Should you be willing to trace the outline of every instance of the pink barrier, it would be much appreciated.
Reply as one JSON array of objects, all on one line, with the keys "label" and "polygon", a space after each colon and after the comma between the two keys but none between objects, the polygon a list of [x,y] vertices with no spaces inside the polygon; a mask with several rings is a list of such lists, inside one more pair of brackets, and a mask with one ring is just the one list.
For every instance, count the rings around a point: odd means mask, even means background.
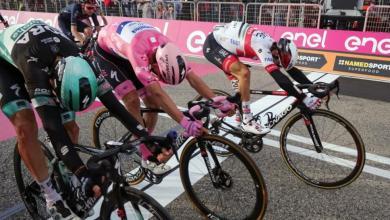
[{"label": "pink barrier", "polygon": [[[298,28],[263,26],[257,26],[268,33],[276,39],[280,37],[288,37],[294,40],[298,47],[308,49],[364,54],[382,56],[390,56],[390,34],[386,33],[363,32],[328,30],[318,29]],[[110,22],[114,22],[132,19],[146,22],[157,27],[172,40],[178,44],[185,52],[193,54],[202,55],[202,45],[207,35],[215,24],[208,22],[178,21],[172,20],[162,20],[135,18],[115,17],[107,17]],[[51,25],[57,26],[57,14],[49,13],[26,12],[8,11],[1,11],[10,24],[19,23],[24,23],[31,19],[39,19],[43,20]]]}]

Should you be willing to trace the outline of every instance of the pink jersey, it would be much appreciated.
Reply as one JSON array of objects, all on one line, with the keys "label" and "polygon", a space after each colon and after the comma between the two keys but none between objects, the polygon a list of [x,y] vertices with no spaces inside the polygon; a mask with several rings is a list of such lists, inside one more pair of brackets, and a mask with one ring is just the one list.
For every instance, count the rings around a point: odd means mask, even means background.
[{"label": "pink jersey", "polygon": [[139,81],[145,86],[151,83],[160,80],[151,72],[150,61],[159,45],[169,42],[169,39],[158,31],[157,29],[150,25],[145,23],[134,21],[125,21],[123,22],[118,22],[107,25],[100,32],[98,38],[98,45],[106,52],[123,58],[129,60]]}]

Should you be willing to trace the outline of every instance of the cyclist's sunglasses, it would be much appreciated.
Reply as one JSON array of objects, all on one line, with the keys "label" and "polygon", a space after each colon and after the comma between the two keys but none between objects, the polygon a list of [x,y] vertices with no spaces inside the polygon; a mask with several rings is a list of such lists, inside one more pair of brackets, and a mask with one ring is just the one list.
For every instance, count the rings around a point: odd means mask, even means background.
[{"label": "cyclist's sunglasses", "polygon": [[89,10],[96,10],[96,6],[86,6],[86,9]]}]

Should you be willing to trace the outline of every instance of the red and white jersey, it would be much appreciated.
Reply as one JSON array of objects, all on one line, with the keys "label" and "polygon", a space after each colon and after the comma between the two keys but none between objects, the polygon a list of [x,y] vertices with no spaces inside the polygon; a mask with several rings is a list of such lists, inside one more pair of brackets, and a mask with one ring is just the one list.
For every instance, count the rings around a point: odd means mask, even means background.
[{"label": "red and white jersey", "polygon": [[266,33],[261,31],[250,25],[243,22],[233,21],[224,25],[219,25],[215,26],[213,31],[213,35],[215,39],[223,48],[236,55],[240,57],[244,57],[249,58],[256,60],[260,60],[261,62],[268,71],[267,67],[275,68],[273,59],[270,48],[275,41]]}]

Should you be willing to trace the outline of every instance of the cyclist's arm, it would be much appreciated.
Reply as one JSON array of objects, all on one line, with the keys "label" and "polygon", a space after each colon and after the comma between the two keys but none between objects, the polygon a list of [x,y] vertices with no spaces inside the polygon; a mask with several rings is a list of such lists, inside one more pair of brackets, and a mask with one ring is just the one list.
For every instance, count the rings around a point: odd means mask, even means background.
[{"label": "cyclist's arm", "polygon": [[63,124],[61,117],[61,109],[55,99],[51,91],[51,86],[49,83],[49,77],[47,73],[42,70],[42,66],[30,63],[23,67],[23,73],[27,88],[33,105],[40,117],[44,128],[50,138],[57,155],[61,158],[69,169],[78,176],[82,176],[85,169],[84,165],[78,154],[73,148],[73,144]]},{"label": "cyclist's arm", "polygon": [[111,92],[107,92],[99,97],[100,100],[109,111],[131,132],[135,135],[139,137],[143,137],[148,136],[148,132],[125,108],[118,100],[112,92],[110,91]]},{"label": "cyclist's arm", "polygon": [[291,96],[293,96],[299,99],[303,98],[305,97],[304,93],[294,86],[294,85],[290,79],[280,71],[279,67],[274,63],[272,55],[270,50],[268,49],[270,48],[272,43],[272,39],[268,39],[266,40],[270,40],[265,43],[259,44],[255,44],[254,50],[264,66],[265,66],[265,70],[270,74],[280,87],[284,90]]},{"label": "cyclist's arm", "polygon": [[[109,83],[105,80],[103,76],[98,76],[98,91],[97,95],[100,100],[109,111],[130,131],[134,134],[139,137],[143,137],[148,135],[147,131],[125,108],[118,100],[112,92],[112,89]],[[94,72],[97,73],[97,71]]]},{"label": "cyclist's arm", "polygon": [[96,27],[100,27],[98,26],[100,25],[98,20],[97,17],[96,13],[94,13],[94,15],[93,13],[91,17],[93,22]]},{"label": "cyclist's arm", "polygon": [[[100,17],[101,16],[103,22],[103,26],[106,26],[108,23],[106,17],[105,17],[103,12],[100,8],[99,13]],[[99,26],[98,30],[100,28]]]},{"label": "cyclist's arm", "polygon": [[293,96],[299,99],[301,99],[305,97],[305,94],[297,88],[294,85],[290,79],[280,71],[279,66],[278,68],[275,64],[271,64],[271,65],[266,66],[266,70],[267,70],[280,87],[288,93],[288,95]]},{"label": "cyclist's arm", "polygon": [[290,76],[297,82],[301,84],[312,84],[312,83],[306,76],[302,71],[295,67],[291,68],[291,69],[287,71]]},{"label": "cyclist's arm", "polygon": [[177,122],[180,123],[184,116],[182,112],[178,109],[176,105],[166,92],[163,90],[158,82],[155,82],[151,83],[145,87],[147,91],[148,96],[159,106],[173,119]]},{"label": "cyclist's arm", "polygon": [[[41,101],[45,98],[47,98],[47,103],[40,102],[34,101],[35,106],[34,106],[40,117],[44,128],[50,138],[57,155],[59,155],[69,169],[79,177],[83,175],[84,168],[84,164],[77,153],[73,147],[73,144],[61,120],[61,110],[58,106],[49,104],[50,102],[54,102],[54,99],[51,100],[47,97],[38,96],[32,99],[33,100],[41,99]],[[42,105],[38,104],[41,103]]]},{"label": "cyclist's arm", "polygon": [[84,41],[84,40],[83,36],[78,32],[77,27],[77,19],[79,14],[82,13],[81,10],[80,5],[76,4],[74,4],[71,10],[71,32],[73,36],[74,36],[76,41],[79,41],[82,45]]},{"label": "cyclist's arm", "polygon": [[84,41],[84,37],[78,32],[77,28],[77,24],[75,25],[72,24],[71,27],[71,32],[74,37],[76,41],[80,42],[81,46],[82,45]]},{"label": "cyclist's arm", "polygon": [[202,79],[198,76],[191,70],[190,70],[188,74],[187,73],[186,78],[191,86],[193,88],[203,97],[209,98],[210,99],[214,97],[215,95],[213,92]]}]

